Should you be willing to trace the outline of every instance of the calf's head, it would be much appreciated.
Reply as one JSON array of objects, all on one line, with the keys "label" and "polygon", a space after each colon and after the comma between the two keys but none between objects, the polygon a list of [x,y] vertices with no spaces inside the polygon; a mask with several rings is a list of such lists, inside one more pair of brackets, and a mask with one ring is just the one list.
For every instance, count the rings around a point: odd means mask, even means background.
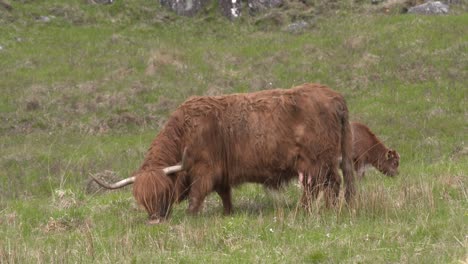
[{"label": "calf's head", "polygon": [[388,149],[390,150],[387,150],[383,157],[380,158],[379,163],[379,170],[383,173],[388,176],[396,176],[399,172],[399,168],[400,156],[396,150]]}]

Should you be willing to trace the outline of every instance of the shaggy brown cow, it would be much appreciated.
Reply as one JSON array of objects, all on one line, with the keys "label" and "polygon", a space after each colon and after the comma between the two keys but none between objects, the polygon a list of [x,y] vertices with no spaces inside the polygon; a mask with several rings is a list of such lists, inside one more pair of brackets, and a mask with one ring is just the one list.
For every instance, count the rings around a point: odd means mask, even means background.
[{"label": "shaggy brown cow", "polygon": [[[346,187],[346,199],[350,199],[354,192],[354,179],[352,163],[352,138],[346,103],[340,94],[324,86],[317,84],[306,84],[286,90],[278,89],[250,93],[208,97],[192,97],[177,108],[170,116],[165,126],[153,141],[142,166],[132,177],[114,185],[100,184],[109,188],[116,188],[134,182],[133,194],[138,203],[146,209],[151,220],[158,221],[168,215],[174,202],[189,198],[189,212],[194,213],[198,212],[206,196],[215,190],[221,197],[225,215],[232,211],[231,188],[245,182],[259,183],[271,188],[277,188],[299,175],[315,181],[322,178],[336,198],[339,192],[341,181],[338,171],[338,161],[336,157],[341,154],[343,158],[341,167]],[[178,165],[168,168],[167,167],[181,161],[183,156],[185,161]],[[166,174],[162,169],[166,167]]]},{"label": "shaggy brown cow", "polygon": [[363,177],[368,166],[372,166],[384,174],[390,176],[394,176],[398,174],[398,170],[400,157],[397,151],[387,148],[366,125],[356,122],[351,122],[351,125],[353,137],[353,157],[354,167],[359,178]]}]

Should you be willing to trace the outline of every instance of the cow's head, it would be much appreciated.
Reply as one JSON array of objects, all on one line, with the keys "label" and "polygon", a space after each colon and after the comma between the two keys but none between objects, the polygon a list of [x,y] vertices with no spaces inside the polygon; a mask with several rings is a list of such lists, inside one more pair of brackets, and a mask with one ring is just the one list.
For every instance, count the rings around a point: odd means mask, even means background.
[{"label": "cow's head", "polygon": [[149,214],[149,223],[156,223],[166,218],[170,213],[172,205],[175,201],[174,182],[170,176],[166,175],[162,169],[156,169],[149,171],[141,171],[136,174],[133,189],[133,194],[139,205],[143,206]]},{"label": "cow's head", "polygon": [[91,176],[93,180],[103,187],[109,189],[118,189],[130,184],[134,184],[133,193],[137,202],[145,208],[149,215],[149,224],[159,223],[159,221],[167,217],[171,210],[172,204],[176,201],[183,199],[187,194],[187,183],[184,181],[185,177],[178,177],[174,175],[186,175],[185,171],[186,159],[186,149],[185,149],[182,156],[182,161],[178,164],[173,166],[162,168],[149,168],[141,169],[134,174],[133,176],[112,184],[109,184],[92,175]]},{"label": "cow's head", "polygon": [[380,160],[379,165],[381,172],[388,176],[395,176],[399,173],[398,169],[399,169],[400,156],[396,150],[388,149],[390,150],[387,150],[383,158]]}]

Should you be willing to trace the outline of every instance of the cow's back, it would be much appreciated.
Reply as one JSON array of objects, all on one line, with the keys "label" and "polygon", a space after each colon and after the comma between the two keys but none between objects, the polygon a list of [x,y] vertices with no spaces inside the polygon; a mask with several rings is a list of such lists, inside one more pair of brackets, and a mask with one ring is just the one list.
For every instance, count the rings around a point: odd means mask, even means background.
[{"label": "cow's back", "polygon": [[355,160],[362,159],[366,161],[369,150],[381,143],[380,142],[372,131],[365,125],[361,123],[357,122],[351,122],[352,131],[353,135],[353,157]]},{"label": "cow's back", "polygon": [[187,133],[186,140],[196,163],[208,164],[221,174],[214,180],[223,181],[227,180],[232,185],[248,182],[256,182],[274,186],[297,176],[297,171],[315,165],[319,160],[326,159],[334,160],[339,150],[340,135],[338,114],[344,101],[339,94],[324,86],[312,84],[306,84],[291,89],[283,90],[279,89],[262,91],[254,93],[207,97],[195,97],[188,100],[178,108],[184,112]]}]

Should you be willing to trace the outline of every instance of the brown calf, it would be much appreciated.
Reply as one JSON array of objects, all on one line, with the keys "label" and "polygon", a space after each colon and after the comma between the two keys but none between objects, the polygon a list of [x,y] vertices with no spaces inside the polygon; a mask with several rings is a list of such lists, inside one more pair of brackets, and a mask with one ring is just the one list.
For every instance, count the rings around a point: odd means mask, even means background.
[{"label": "brown calf", "polygon": [[398,171],[400,156],[395,150],[387,148],[366,125],[356,122],[351,122],[351,125],[353,137],[353,159],[355,171],[357,172],[358,178],[362,178],[364,176],[366,168],[369,166],[373,166],[382,173],[389,176],[394,176],[398,174]]}]

